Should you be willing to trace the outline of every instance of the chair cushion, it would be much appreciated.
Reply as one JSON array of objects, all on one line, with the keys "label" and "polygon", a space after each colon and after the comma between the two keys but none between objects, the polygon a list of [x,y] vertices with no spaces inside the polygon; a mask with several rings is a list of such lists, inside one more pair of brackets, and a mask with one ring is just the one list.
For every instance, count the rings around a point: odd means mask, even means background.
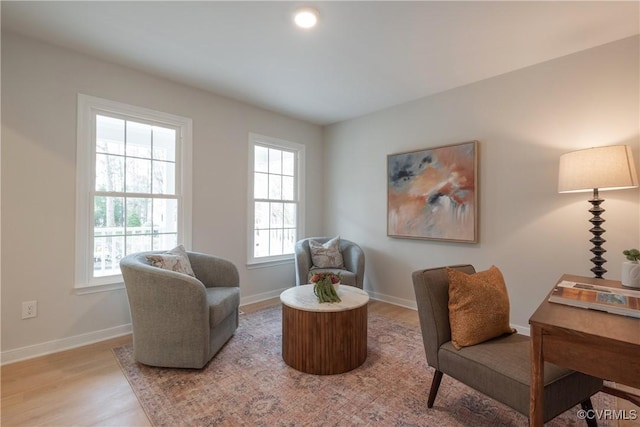
[{"label": "chair cushion", "polygon": [[447,273],[449,281],[449,319],[451,330],[451,342],[456,349],[477,344],[498,336],[515,332],[510,326],[509,319],[510,312],[509,299],[503,277],[498,267],[493,266],[488,270],[469,274],[447,267]]},{"label": "chair cushion", "polygon": [[183,245],[180,245],[175,248],[162,254],[150,254],[145,256],[150,262],[150,264],[156,267],[189,275],[195,277],[195,275],[193,271],[186,251]]},{"label": "chair cushion", "polygon": [[207,300],[209,307],[209,320],[211,328],[215,327],[223,321],[228,316],[238,309],[240,300],[240,291],[239,287],[209,287],[211,288],[206,288]]},{"label": "chair cushion", "polygon": [[315,240],[310,240],[309,245],[313,266],[320,268],[344,268],[344,263],[343,258],[339,248],[340,246],[340,240],[339,236],[337,236],[323,244]]},{"label": "chair cushion", "polygon": [[[439,365],[441,371],[477,390],[511,407],[524,415],[528,415],[530,390],[530,338],[519,334],[513,334],[493,339],[486,342],[457,350],[450,341],[442,345],[438,351]],[[545,420],[548,420],[590,396],[602,388],[602,380],[545,362],[544,367],[544,382]]]}]

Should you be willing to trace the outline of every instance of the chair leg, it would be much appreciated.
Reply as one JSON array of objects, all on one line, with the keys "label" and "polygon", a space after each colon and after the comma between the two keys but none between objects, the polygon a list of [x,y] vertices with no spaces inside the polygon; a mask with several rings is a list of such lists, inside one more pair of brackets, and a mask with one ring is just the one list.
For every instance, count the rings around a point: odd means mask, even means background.
[{"label": "chair leg", "polygon": [[[590,398],[587,399],[581,402],[581,407],[585,412],[586,410],[588,415],[594,415],[592,402]],[[598,425],[597,421],[594,417],[590,417],[592,418],[587,417],[586,420],[588,427],[598,427]]]},{"label": "chair leg", "polygon": [[428,408],[432,408],[443,376],[443,372],[436,370],[434,375],[430,389],[427,405]]}]

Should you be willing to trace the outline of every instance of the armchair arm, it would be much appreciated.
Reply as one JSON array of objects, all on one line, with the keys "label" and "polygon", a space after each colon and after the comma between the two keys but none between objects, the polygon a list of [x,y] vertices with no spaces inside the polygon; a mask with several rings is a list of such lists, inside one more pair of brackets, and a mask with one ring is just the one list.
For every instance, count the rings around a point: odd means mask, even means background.
[{"label": "armchair arm", "polygon": [[295,250],[295,265],[296,285],[298,286],[303,285],[309,283],[309,271],[312,266],[311,256],[308,244],[308,240],[303,240],[296,243],[294,250]]},{"label": "armchair arm", "polygon": [[349,243],[342,250],[344,265],[346,269],[356,274],[357,287],[363,290],[364,278],[364,271],[365,259],[363,250],[357,245],[353,243]]},{"label": "armchair arm", "polygon": [[225,259],[205,254],[193,252],[188,252],[188,257],[195,275],[198,280],[200,280],[205,287],[239,287],[239,274],[237,268],[232,262]]}]

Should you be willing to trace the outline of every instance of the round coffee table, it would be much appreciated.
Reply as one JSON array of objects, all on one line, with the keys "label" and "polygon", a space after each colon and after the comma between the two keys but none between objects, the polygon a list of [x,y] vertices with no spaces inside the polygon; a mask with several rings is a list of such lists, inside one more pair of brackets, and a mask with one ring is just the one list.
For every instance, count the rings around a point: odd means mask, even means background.
[{"label": "round coffee table", "polygon": [[319,303],[313,291],[313,285],[303,285],[285,290],[280,296],[282,304],[282,358],[289,366],[306,373],[322,375],[338,374],[352,370],[363,364],[367,356],[367,304],[369,300],[369,294],[358,288],[342,284],[337,291],[342,301],[338,303]]}]

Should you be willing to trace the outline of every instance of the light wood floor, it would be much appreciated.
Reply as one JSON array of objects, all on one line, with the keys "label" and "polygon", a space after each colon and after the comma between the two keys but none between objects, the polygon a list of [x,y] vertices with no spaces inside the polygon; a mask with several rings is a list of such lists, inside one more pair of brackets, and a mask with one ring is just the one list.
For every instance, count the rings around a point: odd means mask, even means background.
[{"label": "light wood floor", "polygon": [[[151,426],[149,421],[116,361],[111,349],[131,342],[131,336],[124,336],[79,348],[8,365],[1,368],[1,403],[0,426]],[[416,311],[377,301],[370,301],[369,311],[394,317],[418,326],[418,317]],[[278,298],[263,302],[242,306],[241,311],[248,313],[270,306],[279,304]],[[620,401],[618,408],[636,409],[640,418],[640,408],[624,401]],[[620,422],[619,427],[639,425]]]}]

